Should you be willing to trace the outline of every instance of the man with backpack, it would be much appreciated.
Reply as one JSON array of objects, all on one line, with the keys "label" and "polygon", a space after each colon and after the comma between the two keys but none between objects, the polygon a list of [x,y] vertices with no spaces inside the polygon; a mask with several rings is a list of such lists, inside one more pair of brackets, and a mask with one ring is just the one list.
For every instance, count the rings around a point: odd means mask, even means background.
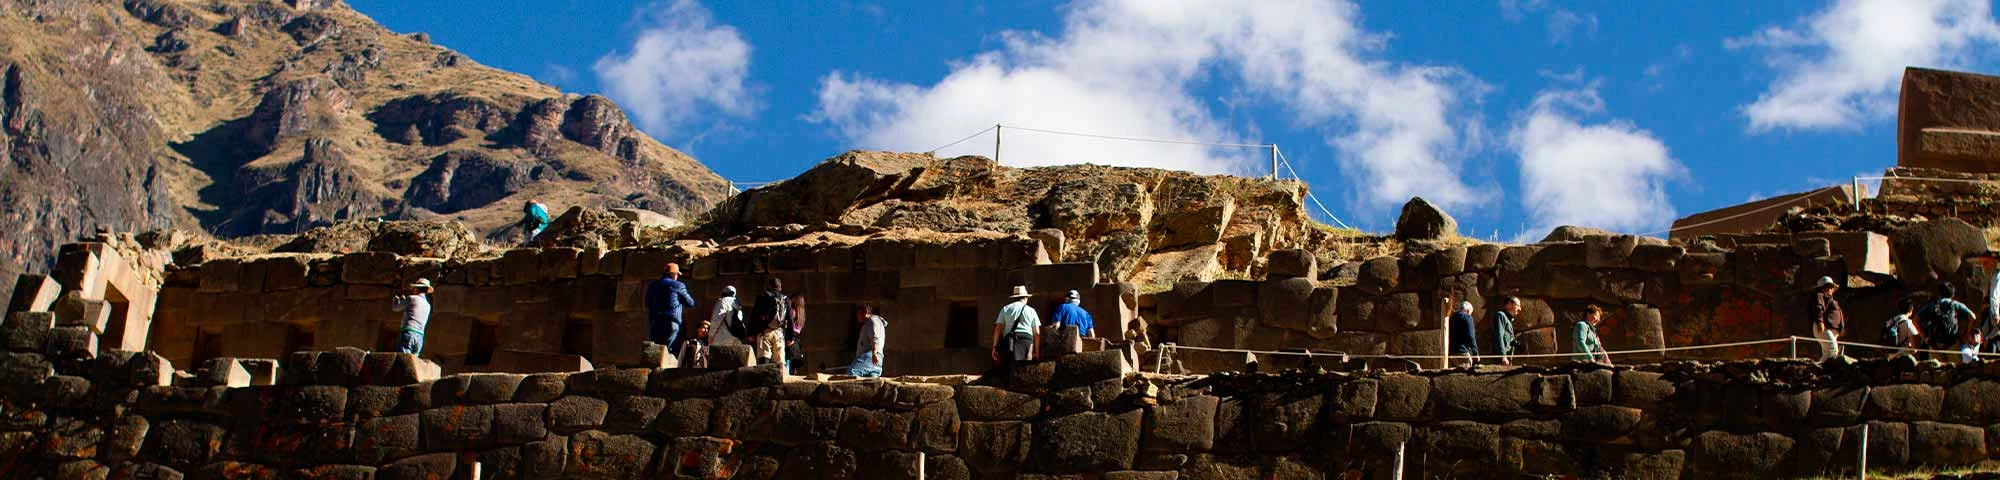
[{"label": "man with backpack", "polygon": [[755,300],[744,329],[750,334],[749,338],[756,357],[764,363],[778,363],[781,370],[785,370],[786,354],[786,320],[790,318],[789,298],[782,292],[782,283],[778,277],[769,277],[767,281],[767,287]]},{"label": "man with backpack", "polygon": [[[1925,332],[1932,349],[1941,350],[1961,350],[1963,360],[1969,361],[1976,360],[1975,352],[1979,333],[1975,325],[1963,325],[1977,320],[1976,314],[1968,307],[1952,298],[1955,293],[1954,287],[1948,283],[1942,283],[1936,288],[1937,296],[1919,312],[1920,329]],[[1973,348],[1961,348],[1969,344]]]},{"label": "man with backpack", "polygon": [[679,352],[680,342],[689,338],[681,335],[684,311],[697,306],[686,285],[678,280],[681,274],[677,263],[668,263],[662,277],[647,285],[644,298],[648,312],[649,326],[649,340],[668,349],[671,354]]},{"label": "man with backpack", "polygon": [[1034,359],[1037,352],[1041,322],[1035,310],[1028,306],[1027,299],[1031,296],[1027,291],[1025,286],[1014,286],[1010,298],[1010,302],[1001,308],[997,316],[993,330],[995,341],[993,352],[993,359],[1004,367]]},{"label": "man with backpack", "polygon": [[1917,306],[1911,299],[1906,298],[1898,302],[1897,313],[1884,327],[1881,345],[1899,348],[1893,356],[1913,354],[1915,349],[1923,348],[1922,332],[1917,328],[1915,320]]},{"label": "man with backpack", "polygon": [[1812,306],[1812,324],[1814,337],[1821,344],[1822,354],[1820,359],[1824,361],[1841,355],[1839,337],[1844,328],[1844,315],[1834,294],[1839,286],[1829,277],[1821,277],[1815,287],[1815,296]]}]

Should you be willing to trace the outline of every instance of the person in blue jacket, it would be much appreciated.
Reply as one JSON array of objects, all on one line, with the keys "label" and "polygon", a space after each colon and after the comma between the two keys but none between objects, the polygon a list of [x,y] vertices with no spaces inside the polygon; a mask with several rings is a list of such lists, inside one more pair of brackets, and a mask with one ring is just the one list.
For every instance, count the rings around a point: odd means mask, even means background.
[{"label": "person in blue jacket", "polygon": [[1051,325],[1058,326],[1076,326],[1081,337],[1094,337],[1094,327],[1091,314],[1080,306],[1080,294],[1075,290],[1070,290],[1065,302],[1057,306],[1051,317]]},{"label": "person in blue jacket", "polygon": [[680,347],[678,333],[681,329],[683,311],[697,306],[686,285],[679,281],[680,271],[676,263],[668,263],[664,275],[656,281],[648,285],[645,295],[646,306],[648,310],[649,328],[648,338],[652,342],[669,348],[668,352],[678,352]]}]

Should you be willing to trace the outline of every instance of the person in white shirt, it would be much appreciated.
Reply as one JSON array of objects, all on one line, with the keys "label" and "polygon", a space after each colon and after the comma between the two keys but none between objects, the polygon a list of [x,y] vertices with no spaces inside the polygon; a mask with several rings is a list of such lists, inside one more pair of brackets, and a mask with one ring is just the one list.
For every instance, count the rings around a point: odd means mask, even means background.
[{"label": "person in white shirt", "polygon": [[402,313],[400,340],[398,346],[400,353],[420,354],[424,343],[424,335],[431,312],[431,307],[428,296],[433,289],[430,280],[419,278],[407,287],[406,291],[392,298],[392,309]]},{"label": "person in white shirt", "polygon": [[743,313],[738,303],[736,288],[732,286],[725,286],[721,297],[715,303],[715,308],[712,314],[709,330],[708,345],[712,346],[735,345],[746,345],[731,329],[741,329]]},{"label": "person in white shirt", "polygon": [[1885,327],[1886,331],[1894,332],[1895,346],[1900,347],[1894,355],[1908,355],[1913,354],[1915,349],[1920,348],[1924,345],[1922,334],[1915,323],[1914,315],[1916,308],[1916,304],[1907,298],[1899,302],[1898,309],[1901,313],[1893,317]]},{"label": "person in white shirt", "polygon": [[994,323],[993,334],[995,341],[993,356],[995,362],[1005,365],[1028,361],[1036,358],[1041,322],[1035,310],[1028,305],[1027,299],[1031,297],[1024,286],[1014,286],[1010,298],[1010,302],[1001,308]]},{"label": "person in white shirt", "polygon": [[886,320],[882,317],[874,314],[872,307],[865,305],[858,305],[855,309],[855,318],[858,324],[858,336],[854,359],[850,367],[850,375],[857,377],[880,377],[883,372],[883,353],[886,342]]}]

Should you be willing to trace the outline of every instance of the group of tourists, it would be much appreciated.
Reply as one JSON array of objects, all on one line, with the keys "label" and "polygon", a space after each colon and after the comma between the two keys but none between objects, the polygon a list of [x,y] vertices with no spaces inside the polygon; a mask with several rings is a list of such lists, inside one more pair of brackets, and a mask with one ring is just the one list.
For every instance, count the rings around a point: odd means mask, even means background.
[{"label": "group of tourists", "polygon": [[[1465,365],[1474,365],[1483,356],[1478,345],[1474,313],[1476,307],[1469,301],[1463,301],[1454,307],[1446,295],[1444,305],[1451,313],[1446,317],[1449,353],[1451,357],[1461,359]],[[1490,315],[1493,328],[1494,356],[1501,365],[1511,365],[1512,356],[1528,353],[1525,343],[1515,333],[1514,322],[1520,315],[1523,308],[1522,299],[1512,296],[1502,298],[1500,306]],[[1612,365],[1612,361],[1598,334],[1603,318],[1603,309],[1594,304],[1585,306],[1583,317],[1575,322],[1570,331],[1574,360]]]}]

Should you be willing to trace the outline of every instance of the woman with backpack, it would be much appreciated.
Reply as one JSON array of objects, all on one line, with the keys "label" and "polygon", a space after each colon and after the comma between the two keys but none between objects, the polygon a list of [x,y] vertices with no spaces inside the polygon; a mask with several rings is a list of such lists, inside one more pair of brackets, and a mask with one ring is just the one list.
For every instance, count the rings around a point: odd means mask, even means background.
[{"label": "woman with backpack", "polygon": [[1976,350],[1980,336],[1977,328],[1968,324],[1976,321],[1976,314],[1968,307],[1952,298],[1955,293],[1954,287],[1948,283],[1941,283],[1936,290],[1938,296],[1918,312],[1920,327],[1926,333],[1930,347],[1936,350],[1961,350],[1961,359],[1968,362],[1977,360]]}]

